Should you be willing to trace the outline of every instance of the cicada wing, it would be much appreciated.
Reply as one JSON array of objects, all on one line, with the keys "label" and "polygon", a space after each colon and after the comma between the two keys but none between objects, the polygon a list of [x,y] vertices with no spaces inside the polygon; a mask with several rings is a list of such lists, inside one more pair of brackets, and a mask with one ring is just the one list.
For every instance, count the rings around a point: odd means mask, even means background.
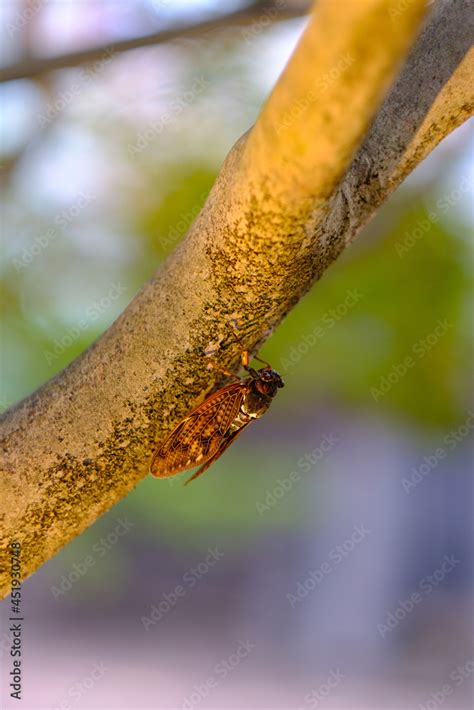
[{"label": "cicada wing", "polygon": [[185,481],[184,485],[187,485],[205,472],[224,452],[230,445],[250,423],[250,421],[245,423],[242,427],[229,436],[221,445],[215,454],[205,462],[189,479]]},{"label": "cicada wing", "polygon": [[207,462],[217,452],[240,408],[246,388],[245,384],[239,382],[232,383],[210,395],[204,402],[193,410],[185,419],[180,422],[154,454],[150,468],[151,474],[158,478],[165,478]]}]

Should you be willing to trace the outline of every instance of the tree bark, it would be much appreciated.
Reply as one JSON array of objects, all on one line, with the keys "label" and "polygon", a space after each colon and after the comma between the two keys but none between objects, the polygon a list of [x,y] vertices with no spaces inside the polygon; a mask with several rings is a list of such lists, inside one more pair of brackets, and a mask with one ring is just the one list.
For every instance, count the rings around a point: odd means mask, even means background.
[{"label": "tree bark", "polygon": [[[239,352],[226,322],[236,319],[244,345],[254,352],[293,306],[330,265],[393,190],[438,142],[472,113],[473,101],[468,79],[473,66],[470,31],[472,8],[467,0],[442,0],[435,5],[418,36],[425,14],[425,0],[367,0],[342,3],[320,0],[292,57],[253,128],[234,146],[204,207],[185,239],[104,335],[53,380],[4,415],[0,424],[3,451],[2,474],[2,552],[13,539],[23,542],[23,572],[26,577],[131,490],[147,473],[150,456],[155,446],[186,413],[204,398],[220,378],[208,369],[204,353],[214,350],[220,365],[236,370]],[[3,595],[9,592],[6,572],[0,579]],[[411,46],[411,53],[394,83]]]}]

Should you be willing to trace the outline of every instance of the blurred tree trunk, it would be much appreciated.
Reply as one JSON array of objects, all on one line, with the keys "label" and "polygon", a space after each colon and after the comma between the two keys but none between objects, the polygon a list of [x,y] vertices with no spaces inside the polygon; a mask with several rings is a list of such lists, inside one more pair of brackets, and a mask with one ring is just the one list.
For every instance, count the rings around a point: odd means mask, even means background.
[{"label": "blurred tree trunk", "polygon": [[[219,375],[207,369],[204,353],[213,347],[222,366],[236,368],[239,352],[226,324],[229,319],[237,320],[245,346],[254,351],[339,254],[395,188],[438,143],[472,113],[472,6],[468,0],[439,0],[426,18],[426,0],[320,0],[294,53],[252,129],[232,149],[202,211],[185,239],[109,330],[62,373],[4,415],[1,421],[2,451],[2,555],[5,562],[9,544],[16,539],[22,543],[23,579],[131,490],[147,474],[150,455],[156,443],[215,385]],[[0,584],[4,596],[10,590],[6,563]]]}]

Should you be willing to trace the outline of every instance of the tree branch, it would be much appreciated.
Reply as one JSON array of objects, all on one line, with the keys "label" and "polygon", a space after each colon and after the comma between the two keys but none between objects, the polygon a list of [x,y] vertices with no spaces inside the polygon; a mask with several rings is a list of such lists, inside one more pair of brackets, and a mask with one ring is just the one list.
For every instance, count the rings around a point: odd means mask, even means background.
[{"label": "tree branch", "polygon": [[[208,371],[203,353],[212,345],[222,366],[236,368],[239,350],[229,333],[225,321],[236,317],[245,345],[254,350],[339,254],[403,176],[466,116],[471,100],[461,79],[465,71],[470,7],[467,0],[442,0],[428,21],[388,98],[380,105],[421,25],[425,1],[371,0],[340,3],[320,0],[299,44],[254,127],[232,150],[202,211],[184,241],[106,333],[62,373],[4,415],[0,428],[3,441],[3,551],[12,539],[22,540],[25,577],[131,490],[146,475],[153,446],[216,384],[216,375]],[[9,591],[5,575],[0,582],[4,594]],[[439,121],[442,105],[450,115]],[[362,143],[349,170],[351,158]]]},{"label": "tree branch", "polygon": [[474,91],[472,81],[474,73],[473,29],[474,9],[469,0],[442,0],[437,2],[427,23],[389,95],[380,109],[372,126],[343,181],[331,198],[326,214],[317,227],[318,234],[344,234],[343,245],[349,244],[364,225],[393,191],[439,143],[445,137],[469,118],[474,112]]},{"label": "tree branch", "polygon": [[37,77],[58,70],[77,66],[88,63],[97,62],[126,51],[151,46],[185,38],[200,36],[210,32],[224,29],[231,26],[242,26],[262,23],[269,24],[302,16],[307,12],[308,8],[300,5],[281,7],[273,2],[261,2],[215,18],[197,23],[181,24],[166,30],[157,31],[143,36],[119,41],[114,43],[108,43],[92,48],[50,57],[30,57],[12,65],[0,68],[0,82]]}]

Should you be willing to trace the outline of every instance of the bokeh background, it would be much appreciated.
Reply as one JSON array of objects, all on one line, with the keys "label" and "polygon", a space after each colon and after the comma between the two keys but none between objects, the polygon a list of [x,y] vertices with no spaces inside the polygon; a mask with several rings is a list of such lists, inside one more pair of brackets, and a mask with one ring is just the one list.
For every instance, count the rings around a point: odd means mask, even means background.
[{"label": "bokeh background", "polygon": [[[473,130],[468,124],[449,137],[402,186],[360,237],[289,316],[261,352],[283,375],[287,384],[267,416],[251,428],[199,482],[184,490],[180,481],[146,481],[24,584],[24,708],[244,708],[342,708],[471,708],[474,671],[471,618],[473,591],[472,439],[474,406],[470,397],[472,349]],[[57,373],[104,331],[183,236],[199,210],[228,150],[253,121],[304,28],[304,17],[275,22],[274,12],[262,22],[241,27],[224,22],[220,29],[125,53],[105,53],[96,63],[0,84],[2,188],[1,339],[1,404],[3,410]],[[71,1],[37,2],[5,0],[1,5],[3,66],[38,56],[54,56],[238,10],[238,2]],[[15,707],[8,690],[8,606],[1,605],[2,707]]]}]

